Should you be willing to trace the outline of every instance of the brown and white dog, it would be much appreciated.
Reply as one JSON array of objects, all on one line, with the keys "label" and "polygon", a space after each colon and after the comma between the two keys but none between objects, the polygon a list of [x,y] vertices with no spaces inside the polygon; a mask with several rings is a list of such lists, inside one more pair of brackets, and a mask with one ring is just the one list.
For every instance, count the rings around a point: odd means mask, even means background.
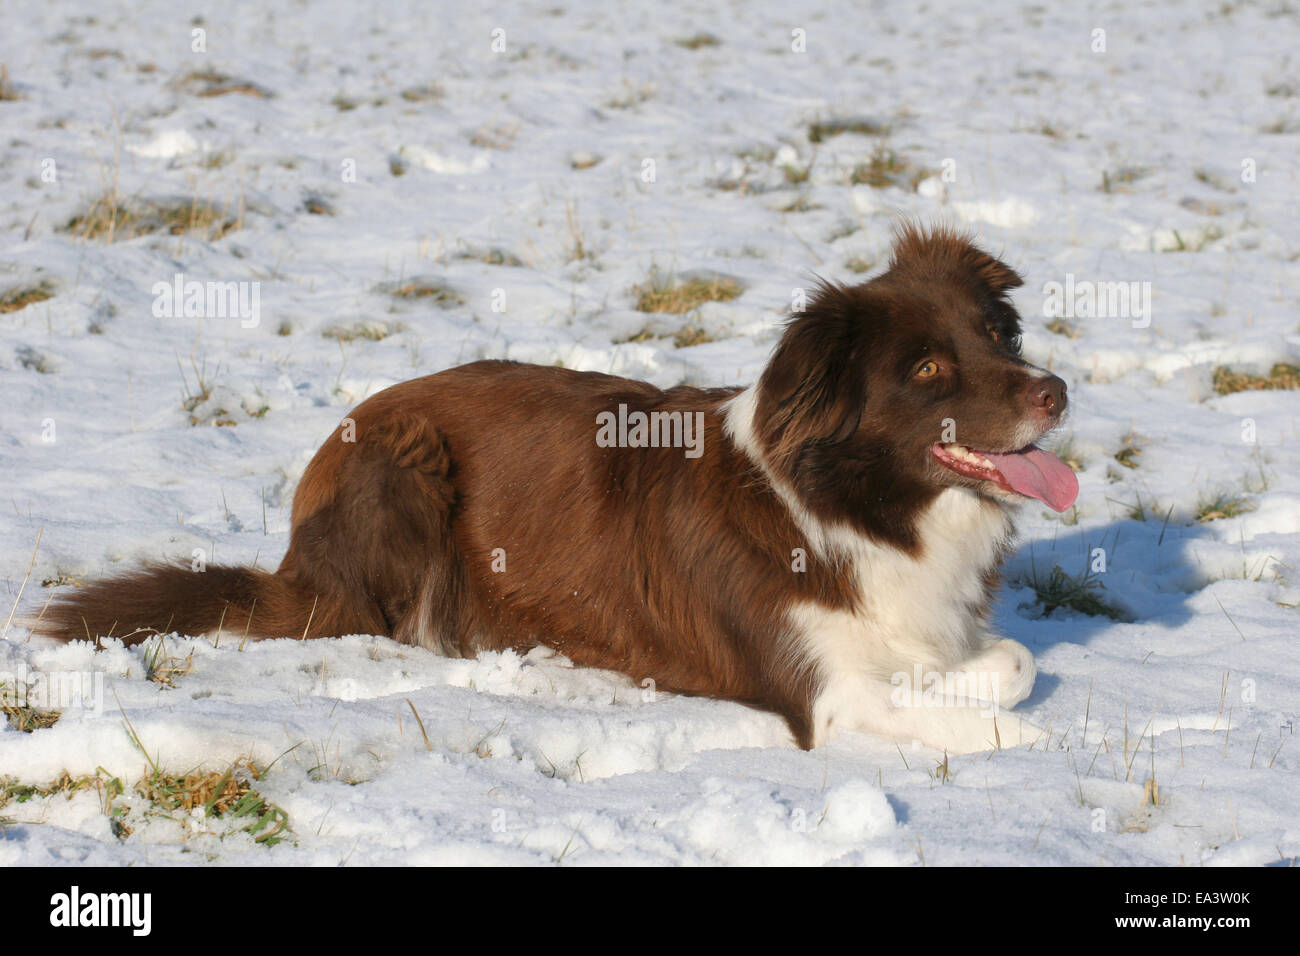
[{"label": "brown and white dog", "polygon": [[1032,444],[1059,423],[1066,407],[1066,383],[1018,357],[1019,320],[1005,293],[1022,282],[1013,270],[951,231],[900,231],[889,270],[857,287],[822,284],[804,311],[793,315],[757,384],[745,389],[660,388],[608,375],[495,361],[478,362],[394,386],[360,404],[319,449],[296,490],[288,551],[276,573],[247,568],[154,566],[90,584],[51,605],[35,629],[65,640],[119,635],[130,644],[158,631],[197,635],[218,630],[264,638],[381,634],[449,656],[546,644],[583,666],[614,669],[668,691],[740,701],[784,716],[799,747],[818,746],[842,728],[963,752],[1030,742],[1040,733],[1004,711],[1030,694],[1036,669],[1027,648],[991,634],[987,621],[1000,563],[1011,547],[1013,506],[1028,495],[1063,511],[1078,493],[1071,469]]}]

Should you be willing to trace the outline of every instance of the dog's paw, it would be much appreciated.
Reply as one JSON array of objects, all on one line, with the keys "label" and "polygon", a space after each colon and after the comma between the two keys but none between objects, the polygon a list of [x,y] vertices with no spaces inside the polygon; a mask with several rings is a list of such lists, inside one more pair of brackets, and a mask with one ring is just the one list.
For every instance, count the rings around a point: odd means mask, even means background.
[{"label": "dog's paw", "polygon": [[1029,696],[1036,680],[1037,673],[1033,655],[1024,645],[1009,639],[998,639],[990,642],[980,652],[964,662],[961,666],[968,685],[980,689],[980,700],[1008,709],[1013,708]]},{"label": "dog's paw", "polygon": [[999,691],[997,703],[1004,708],[1012,708],[1027,698],[1032,691],[1037,675],[1036,665],[1032,653],[1023,645],[1013,640],[1005,639],[995,643],[989,650],[996,655],[1000,663],[999,672]]}]

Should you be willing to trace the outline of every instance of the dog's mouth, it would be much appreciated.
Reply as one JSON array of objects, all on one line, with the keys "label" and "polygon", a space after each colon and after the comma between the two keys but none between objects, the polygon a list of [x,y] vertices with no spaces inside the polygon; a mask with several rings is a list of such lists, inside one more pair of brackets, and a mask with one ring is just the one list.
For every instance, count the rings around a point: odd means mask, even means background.
[{"label": "dog's mouth", "polygon": [[972,479],[989,482],[1006,491],[1041,500],[1057,512],[1063,512],[1073,504],[1078,494],[1078,481],[1073,471],[1060,458],[1033,445],[1014,452],[999,453],[977,450],[955,443],[931,445],[930,450],[935,459],[946,468]]}]

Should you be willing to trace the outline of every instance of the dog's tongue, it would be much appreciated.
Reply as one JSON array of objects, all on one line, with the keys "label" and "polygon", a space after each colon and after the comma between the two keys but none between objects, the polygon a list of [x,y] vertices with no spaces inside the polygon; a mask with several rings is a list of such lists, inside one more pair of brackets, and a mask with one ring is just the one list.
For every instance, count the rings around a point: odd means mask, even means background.
[{"label": "dog's tongue", "polygon": [[1073,504],[1077,497],[1079,488],[1077,478],[1069,466],[1056,456],[1032,446],[1024,451],[1000,454],[983,451],[979,453],[990,460],[1014,490],[1022,494],[1041,500],[1058,512],[1063,512]]}]

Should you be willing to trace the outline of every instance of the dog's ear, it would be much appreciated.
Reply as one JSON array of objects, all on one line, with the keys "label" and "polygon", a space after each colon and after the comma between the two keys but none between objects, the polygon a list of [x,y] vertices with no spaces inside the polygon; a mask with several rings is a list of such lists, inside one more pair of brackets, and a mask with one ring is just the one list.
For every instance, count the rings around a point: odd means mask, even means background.
[{"label": "dog's ear", "polygon": [[856,290],[822,280],[804,311],[791,318],[773,356],[760,378],[756,427],[773,462],[790,463],[808,443],[837,444],[850,438],[859,426],[866,399],[866,384],[862,371],[863,321]]},{"label": "dog's ear", "polygon": [[946,275],[964,278],[981,286],[995,297],[1004,297],[1008,291],[1024,284],[1021,275],[1005,263],[974,245],[969,236],[943,226],[926,231],[918,225],[909,223],[898,228],[890,269],[922,276]]},{"label": "dog's ear", "polygon": [[1018,272],[1003,262],[968,242],[963,257],[965,263],[977,280],[986,286],[992,294],[998,297],[1004,297],[1008,291],[1024,285],[1024,279]]}]

